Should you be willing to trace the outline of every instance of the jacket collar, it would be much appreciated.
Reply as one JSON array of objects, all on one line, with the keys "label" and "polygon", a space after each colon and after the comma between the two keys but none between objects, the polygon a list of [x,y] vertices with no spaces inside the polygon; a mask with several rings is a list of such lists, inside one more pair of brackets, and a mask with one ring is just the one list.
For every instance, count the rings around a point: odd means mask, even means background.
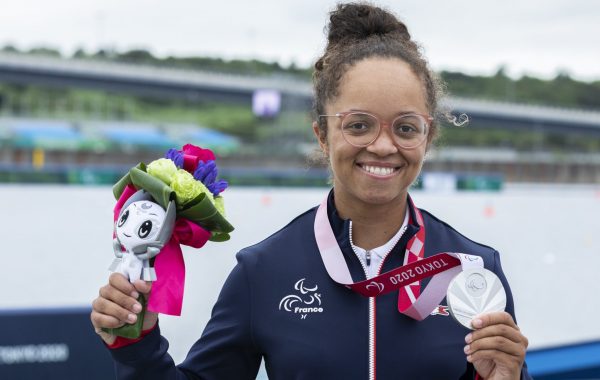
[{"label": "jacket collar", "polygon": [[[353,279],[358,280],[362,280],[364,276],[363,270],[359,260],[354,253],[351,246],[349,235],[350,219],[342,219],[335,206],[333,188],[328,195],[327,204],[328,218],[337,241],[349,267]],[[392,250],[388,256],[393,255],[394,257],[390,259],[386,258],[383,270],[384,272],[388,262],[398,267],[398,259],[403,259],[406,244],[411,237],[415,235],[420,228],[416,222],[415,212],[412,206],[412,202],[407,202],[409,209],[409,224],[403,236]]]}]

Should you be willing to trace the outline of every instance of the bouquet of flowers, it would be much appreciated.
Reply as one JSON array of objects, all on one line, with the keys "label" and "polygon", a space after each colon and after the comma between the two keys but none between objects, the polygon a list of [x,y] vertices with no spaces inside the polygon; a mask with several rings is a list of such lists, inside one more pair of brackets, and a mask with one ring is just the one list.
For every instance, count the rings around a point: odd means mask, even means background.
[{"label": "bouquet of flowers", "polygon": [[217,179],[218,172],[213,152],[187,143],[181,150],[170,149],[165,156],[146,165],[141,163],[134,167],[114,185],[113,192],[117,201],[114,211],[115,227],[113,245],[116,258],[110,269],[125,274],[131,282],[139,278],[154,282],[149,300],[140,299],[144,309],[138,317],[137,325],[126,325],[118,329],[111,329],[110,333],[131,338],[139,336],[145,310],[172,315],[180,315],[182,303],[185,278],[185,267],[180,244],[200,248],[208,241],[222,242],[228,240],[233,229],[232,225],[226,220],[222,193],[227,187],[227,181]]}]

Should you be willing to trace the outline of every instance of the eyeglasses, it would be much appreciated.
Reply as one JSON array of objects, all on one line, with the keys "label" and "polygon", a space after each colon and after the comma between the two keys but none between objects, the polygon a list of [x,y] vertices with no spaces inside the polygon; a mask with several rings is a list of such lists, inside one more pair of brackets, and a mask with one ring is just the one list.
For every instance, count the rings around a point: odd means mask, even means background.
[{"label": "eyeglasses", "polygon": [[401,115],[397,117],[390,123],[382,122],[377,116],[364,112],[348,111],[334,114],[335,115],[319,115],[319,118],[326,117],[337,117],[341,119],[341,129],[344,139],[350,144],[356,147],[365,147],[370,145],[377,139],[381,132],[382,126],[389,126],[393,140],[399,147],[406,149],[416,148],[425,141],[428,133],[429,125],[434,119],[430,116],[413,113]]}]

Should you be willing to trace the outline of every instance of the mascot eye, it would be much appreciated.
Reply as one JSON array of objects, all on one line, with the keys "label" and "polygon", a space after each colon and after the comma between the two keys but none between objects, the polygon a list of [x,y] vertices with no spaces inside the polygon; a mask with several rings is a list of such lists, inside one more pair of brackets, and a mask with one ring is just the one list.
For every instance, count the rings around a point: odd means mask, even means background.
[{"label": "mascot eye", "polygon": [[144,221],[139,228],[138,232],[138,236],[141,238],[146,238],[150,233],[152,229],[152,222],[149,220]]},{"label": "mascot eye", "polygon": [[129,210],[126,210],[122,216],[121,217],[118,223],[118,227],[122,227],[124,225],[128,218],[129,214]]}]

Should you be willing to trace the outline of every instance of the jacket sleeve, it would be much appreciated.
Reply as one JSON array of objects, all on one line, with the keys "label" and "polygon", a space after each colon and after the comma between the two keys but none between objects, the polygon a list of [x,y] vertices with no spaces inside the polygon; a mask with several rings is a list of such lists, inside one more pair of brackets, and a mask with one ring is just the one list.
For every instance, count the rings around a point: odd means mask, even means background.
[{"label": "jacket sleeve", "polygon": [[[494,265],[493,270],[495,274],[499,277],[503,285],[506,292],[507,302],[505,310],[512,316],[516,324],[517,322],[516,316],[515,314],[514,303],[511,290],[507,280],[503,272],[501,265],[499,253],[496,251],[494,251]],[[521,380],[528,380],[532,379],[529,373],[527,368],[527,364],[524,362],[521,374]]]},{"label": "jacket sleeve", "polygon": [[254,345],[252,339],[250,313],[250,291],[243,261],[238,253],[238,263],[229,276],[224,285],[213,309],[211,317],[201,337],[192,347],[183,363],[176,367],[168,351],[168,341],[161,335],[158,327],[138,343],[111,351],[115,364],[118,379],[167,379],[172,380],[187,379],[255,379],[261,362],[261,355]]}]

